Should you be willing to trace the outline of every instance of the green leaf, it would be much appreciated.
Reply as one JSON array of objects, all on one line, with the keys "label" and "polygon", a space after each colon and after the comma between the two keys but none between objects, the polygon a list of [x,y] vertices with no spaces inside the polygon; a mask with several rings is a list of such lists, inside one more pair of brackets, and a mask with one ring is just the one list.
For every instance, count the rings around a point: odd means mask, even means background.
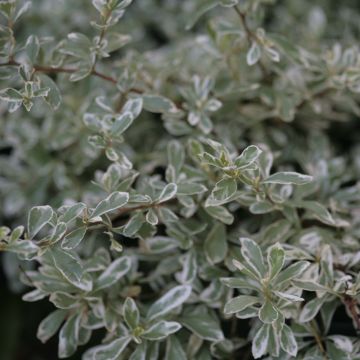
[{"label": "green leaf", "polygon": [[209,314],[206,308],[197,307],[193,310],[182,316],[179,320],[182,324],[184,326],[201,339],[209,341],[216,341],[223,340],[224,336],[218,321],[214,317]]},{"label": "green leaf", "polygon": [[225,207],[221,206],[211,206],[207,207],[204,207],[205,211],[211,216],[227,225],[231,225],[234,221],[234,217]]},{"label": "green leaf", "polygon": [[256,242],[251,239],[247,238],[240,238],[241,246],[241,252],[248,266],[260,279],[264,277],[266,273],[266,269],[262,253],[260,247],[256,243]]},{"label": "green leaf", "polygon": [[258,330],[254,337],[253,341],[252,342],[252,355],[253,355],[255,359],[259,358],[266,354],[269,341],[269,333],[272,327],[266,324],[263,324]]},{"label": "green leaf", "polygon": [[65,323],[62,327],[59,334],[59,338],[58,353],[59,358],[65,358],[70,356],[75,353],[78,345],[78,340],[80,328],[81,314],[75,313],[68,318]]},{"label": "green leaf", "polygon": [[237,189],[237,183],[235,179],[229,178],[224,178],[217,183],[205,203],[205,207],[222,205],[232,200],[234,194],[236,193]]},{"label": "green leaf", "polygon": [[268,254],[267,260],[269,269],[269,275],[270,279],[272,279],[277,275],[278,275],[282,268],[284,264],[285,260],[285,253],[280,244],[278,243],[274,245],[269,249]]},{"label": "green leaf", "polygon": [[246,148],[241,154],[241,155],[237,157],[234,161],[234,163],[238,169],[243,169],[255,162],[262,152],[262,150],[257,147],[258,146],[252,145]]},{"label": "green leaf", "polygon": [[193,182],[186,182],[184,183],[178,183],[177,186],[177,193],[180,195],[191,195],[200,194],[206,192],[207,190],[206,186]]},{"label": "green leaf", "polygon": [[170,312],[184,303],[189,297],[191,293],[192,288],[188,285],[183,285],[174,287],[170,290],[159,299],[152,304],[149,309],[147,315],[148,320],[152,320],[159,317],[164,315]]},{"label": "green leaf", "polygon": [[69,223],[80,215],[86,207],[87,206],[83,203],[77,203],[67,208],[63,214],[64,215],[59,216],[58,222],[59,221],[64,222],[67,224]]},{"label": "green leaf", "polygon": [[65,319],[67,314],[67,311],[60,309],[59,309],[50,313],[47,317],[43,319],[39,325],[37,332],[37,336],[41,341],[43,343],[47,342],[47,340],[51,338],[58,330]]},{"label": "green leaf", "polygon": [[207,258],[210,264],[215,264],[223,261],[226,256],[228,249],[226,234],[226,229],[224,225],[220,223],[216,223],[213,227],[208,235],[205,240],[204,245],[204,251]]},{"label": "green leaf", "polygon": [[156,323],[146,330],[141,334],[141,337],[147,340],[154,341],[159,341],[176,332],[180,330],[181,326],[182,325],[177,322],[171,321],[161,321],[157,323]]},{"label": "green leaf", "polygon": [[219,0],[204,0],[198,2],[200,3],[196,3],[197,7],[196,7],[195,11],[191,12],[186,24],[186,30],[190,30],[196,23],[200,17],[208,11],[217,6],[219,2]]},{"label": "green leaf", "polygon": [[261,56],[261,49],[258,43],[254,41],[253,41],[250,48],[247,53],[246,59],[249,66],[253,66],[255,64],[260,60]]},{"label": "green leaf", "polygon": [[96,207],[92,213],[90,217],[90,219],[91,219],[122,207],[127,204],[127,203],[129,199],[129,194],[125,192],[113,192],[113,193],[109,195],[106,199],[102,200]]},{"label": "green leaf", "polygon": [[311,291],[325,291],[325,292],[329,291],[329,288],[320,284],[316,283],[315,281],[309,280],[292,280],[292,282],[295,286],[304,290]]},{"label": "green leaf", "polygon": [[273,282],[279,286],[282,284],[302,275],[307,268],[309,267],[310,263],[306,261],[300,261],[289,266],[278,274],[274,279]]},{"label": "green leaf", "polygon": [[92,359],[96,360],[117,360],[122,353],[125,349],[131,340],[131,337],[127,336],[125,336],[117,339],[107,344],[98,346],[95,348]]},{"label": "green leaf", "polygon": [[166,347],[166,351],[164,360],[186,360],[188,359],[184,350],[176,336],[170,336],[167,338]]},{"label": "green leaf", "polygon": [[48,251],[48,252],[57,270],[70,282],[74,284],[78,284],[82,277],[83,273],[83,269],[77,258],[68,252],[66,252],[56,247],[55,247]]},{"label": "green leaf", "polygon": [[139,323],[140,317],[139,311],[135,302],[132,298],[128,297],[127,297],[124,304],[123,309],[124,319],[129,328],[133,330],[137,327]]},{"label": "green leaf", "polygon": [[288,325],[284,324],[282,329],[281,336],[280,340],[281,348],[290,355],[294,357],[296,357],[298,349],[297,343],[293,333],[291,329]]},{"label": "green leaf", "polygon": [[170,183],[166,185],[161,192],[156,201],[158,203],[162,203],[167,201],[171,199],[176,195],[177,191],[177,185],[174,183]]},{"label": "green leaf", "polygon": [[61,244],[62,249],[66,250],[70,250],[76,248],[80,243],[83,239],[85,235],[87,230],[86,226],[82,226],[82,227],[77,228],[66,235],[63,240]]},{"label": "green leaf", "polygon": [[157,113],[176,113],[179,111],[174,103],[169,99],[165,97],[160,95],[149,94],[146,94],[142,95],[144,109],[150,112]]},{"label": "green leaf", "polygon": [[277,320],[278,316],[278,312],[275,307],[271,302],[270,300],[266,299],[264,304],[262,306],[259,311],[259,317],[261,321],[268,324],[272,323]]},{"label": "green leaf", "polygon": [[311,321],[317,315],[324,303],[324,298],[315,298],[310,301],[306,303],[304,307],[302,309],[299,316],[299,322],[301,323],[305,323]]},{"label": "green leaf", "polygon": [[117,137],[123,134],[130,126],[133,122],[134,118],[131,112],[127,111],[117,116],[116,117],[112,126],[111,131],[111,135],[113,136],[117,136]]},{"label": "green leaf", "polygon": [[331,225],[336,225],[335,221],[330,213],[325,206],[315,201],[303,201],[295,203],[298,208],[299,207],[309,210],[318,220],[326,224]]},{"label": "green leaf", "polygon": [[239,312],[255,304],[260,302],[260,300],[258,297],[246,295],[241,295],[234,298],[227,302],[224,308],[224,313],[226,314],[230,314],[234,313]]},{"label": "green leaf", "polygon": [[114,284],[118,281],[130,270],[131,266],[131,258],[124,256],[113,261],[108,267],[97,279],[94,285],[94,292],[108,287]]},{"label": "green leaf", "polygon": [[279,172],[272,175],[271,175],[262,182],[265,184],[286,184],[303,185],[313,181],[313,177],[311,176],[298,173],[294,172]]},{"label": "green leaf", "polygon": [[51,207],[49,206],[38,206],[32,208],[29,213],[28,220],[28,234],[30,239],[31,239],[50,221],[53,216],[53,211]]},{"label": "green leaf", "polygon": [[22,102],[23,100],[23,96],[20,92],[15,89],[11,88],[7,88],[0,91],[0,99],[1,99],[8,102]]},{"label": "green leaf", "polygon": [[59,107],[62,101],[62,96],[58,87],[56,83],[48,76],[44,74],[39,74],[41,81],[43,87],[50,89],[49,93],[44,98],[47,103],[56,111]]}]

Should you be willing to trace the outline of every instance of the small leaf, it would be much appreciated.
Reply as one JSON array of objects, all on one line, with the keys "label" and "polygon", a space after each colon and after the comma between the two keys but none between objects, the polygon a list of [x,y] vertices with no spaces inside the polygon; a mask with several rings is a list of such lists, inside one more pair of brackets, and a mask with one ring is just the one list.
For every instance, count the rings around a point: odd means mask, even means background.
[{"label": "small leaf", "polygon": [[141,337],[148,340],[153,341],[157,341],[161,340],[174,333],[180,330],[181,326],[182,325],[177,322],[171,321],[161,321],[153,325],[148,329],[141,334]]},{"label": "small leaf", "polygon": [[111,129],[111,135],[115,136],[119,136],[123,134],[130,126],[134,120],[134,118],[131,112],[128,111],[124,113],[119,115],[115,118],[115,119]]},{"label": "small leaf", "polygon": [[129,194],[125,192],[113,192],[113,193],[109,195],[106,199],[102,200],[96,207],[91,215],[90,219],[91,219],[122,207],[122,206],[126,205],[129,199]]},{"label": "small leaf", "polygon": [[177,185],[174,183],[168,183],[163,189],[157,199],[156,202],[159,203],[165,202],[171,199],[176,195],[177,191]]},{"label": "small leaf", "polygon": [[76,248],[80,243],[84,237],[87,229],[85,225],[81,227],[77,228],[66,235],[63,240],[61,244],[61,247],[65,250],[70,250]]},{"label": "small leaf", "polygon": [[131,340],[131,337],[127,336],[125,336],[117,339],[107,344],[98,346],[95,348],[94,353],[92,359],[97,360],[117,360],[122,353],[125,349],[128,344]]},{"label": "small leaf", "polygon": [[67,314],[67,311],[60,309],[52,312],[45,318],[43,319],[39,325],[37,332],[37,337],[42,341],[40,342],[44,343],[54,335],[58,330],[62,323],[65,319]]},{"label": "small leaf", "polygon": [[78,341],[80,326],[81,314],[75,313],[68,318],[65,323],[62,327],[59,334],[58,354],[59,358],[65,358],[70,356],[75,353],[78,345]]},{"label": "small leaf", "polygon": [[278,316],[278,312],[270,300],[266,299],[264,304],[262,306],[259,311],[259,317],[261,321],[268,324],[272,323],[277,320]]},{"label": "small leaf", "polygon": [[210,232],[205,240],[204,245],[204,251],[207,258],[210,264],[215,264],[221,262],[225,257],[227,253],[228,249],[227,241],[226,236],[226,229],[224,225],[220,223],[216,223]]},{"label": "small leaf", "polygon": [[267,260],[269,269],[269,275],[270,279],[274,278],[281,270],[284,264],[285,260],[285,253],[280,244],[278,243],[274,245],[269,249]]},{"label": "small leaf", "polygon": [[243,169],[255,162],[262,152],[262,150],[257,147],[258,146],[252,145],[246,148],[241,154],[241,155],[237,157],[234,161],[234,163],[238,169]]},{"label": "small leaf", "polygon": [[260,247],[256,243],[256,242],[248,238],[240,238],[241,246],[241,252],[245,260],[248,265],[260,279],[264,277],[266,273],[266,269],[262,253]]},{"label": "small leaf", "polygon": [[38,206],[32,208],[29,213],[28,220],[28,228],[29,238],[31,239],[50,221],[53,215],[53,211],[51,207],[49,206]]},{"label": "small leaf", "polygon": [[246,58],[247,62],[248,65],[251,66],[255,64],[260,60],[261,56],[261,49],[257,42],[253,41],[249,50],[248,50]]},{"label": "small leaf", "polygon": [[306,303],[304,307],[303,307],[299,316],[299,322],[301,323],[305,323],[311,321],[318,313],[323,305],[325,299],[321,298],[315,298],[310,301]]},{"label": "small leaf", "polygon": [[169,99],[163,96],[159,95],[147,94],[143,94],[145,95],[142,95],[143,102],[143,106],[147,111],[155,113],[175,113],[179,111],[174,103]]},{"label": "small leaf", "polygon": [[273,282],[277,284],[278,285],[280,285],[297,277],[300,277],[303,273],[310,265],[310,263],[306,261],[300,261],[289,266],[285,269],[282,271],[275,277]]},{"label": "small leaf", "polygon": [[259,358],[266,354],[267,349],[269,341],[269,333],[271,328],[272,327],[266,324],[263,324],[256,333],[252,342],[252,355],[253,355],[255,359]]},{"label": "small leaf", "polygon": [[229,178],[225,178],[216,183],[216,184],[210,195],[206,201],[205,206],[205,207],[212,206],[216,206],[224,204],[232,200],[233,195],[236,193],[237,189],[237,183],[235,179]]},{"label": "small leaf", "polygon": [[135,302],[132,298],[128,297],[126,299],[123,307],[124,319],[127,325],[133,330],[137,327],[139,323],[140,317],[139,311]]},{"label": "small leaf", "polygon": [[192,288],[188,285],[183,285],[174,287],[170,290],[159,299],[152,304],[149,309],[146,317],[150,320],[157,318],[166,314],[183,304],[189,297],[191,293]]},{"label": "small leaf", "polygon": [[122,278],[130,269],[131,265],[131,261],[130,257],[123,256],[113,261],[103,273],[99,276],[94,285],[94,290],[98,291],[114,284]]},{"label": "small leaf", "polygon": [[226,314],[230,314],[234,313],[239,312],[255,304],[260,302],[260,300],[258,297],[246,295],[241,295],[234,298],[227,302],[224,309],[224,313]]},{"label": "small leaf", "polygon": [[296,357],[298,349],[297,343],[293,333],[291,329],[288,325],[284,324],[282,329],[281,336],[280,340],[281,348],[290,355],[294,357]]},{"label": "small leaf", "polygon": [[262,182],[265,184],[286,184],[303,185],[313,181],[313,177],[311,176],[306,175],[294,172],[279,172],[272,175],[271,175]]},{"label": "small leaf", "polygon": [[225,207],[221,206],[210,206],[204,208],[207,213],[214,218],[222,222],[227,225],[231,225],[234,221],[234,217]]}]

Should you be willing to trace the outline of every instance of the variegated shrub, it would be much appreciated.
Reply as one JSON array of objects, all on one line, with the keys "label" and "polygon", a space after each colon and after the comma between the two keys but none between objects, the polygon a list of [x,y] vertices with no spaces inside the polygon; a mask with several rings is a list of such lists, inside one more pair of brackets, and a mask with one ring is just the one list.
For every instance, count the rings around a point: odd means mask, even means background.
[{"label": "variegated shrub", "polygon": [[300,359],[360,359],[360,161],[359,132],[360,53],[358,47],[360,8],[356,1],[196,0],[94,0],[90,1],[0,0],[0,136],[0,190],[1,212],[0,245],[2,265],[11,290],[23,294],[23,301],[49,300],[53,309],[39,325],[37,336],[43,343],[57,335],[59,348],[51,357],[91,360],[121,360]]}]

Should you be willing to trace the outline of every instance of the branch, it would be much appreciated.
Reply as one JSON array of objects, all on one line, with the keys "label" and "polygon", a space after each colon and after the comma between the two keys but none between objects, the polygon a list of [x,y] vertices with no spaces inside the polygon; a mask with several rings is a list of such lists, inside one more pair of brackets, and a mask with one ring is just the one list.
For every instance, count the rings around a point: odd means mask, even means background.
[{"label": "branch", "polygon": [[[62,73],[67,73],[69,74],[77,72],[79,69],[75,68],[57,67],[46,66],[38,65],[34,65],[33,67],[36,72],[40,72],[49,74]],[[95,69],[91,70],[90,75],[101,78],[102,79],[112,83],[116,86],[117,82],[116,78],[110,76],[100,72]],[[11,60],[6,63],[2,63],[1,62],[0,67],[7,66],[20,66],[21,64],[13,60]],[[142,94],[144,91],[140,89],[134,88],[133,88],[129,90],[131,91],[140,94]]]}]

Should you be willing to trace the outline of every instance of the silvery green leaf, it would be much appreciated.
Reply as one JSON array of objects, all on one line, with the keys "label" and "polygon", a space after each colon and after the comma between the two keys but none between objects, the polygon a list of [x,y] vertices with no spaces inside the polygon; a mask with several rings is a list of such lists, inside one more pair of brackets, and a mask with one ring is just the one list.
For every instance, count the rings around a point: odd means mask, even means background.
[{"label": "silvery green leaf", "polygon": [[197,4],[196,10],[190,14],[190,16],[186,24],[186,30],[190,30],[196,23],[200,17],[208,11],[215,7],[219,4],[219,0],[207,0]]},{"label": "silvery green leaf", "polygon": [[291,329],[288,325],[284,324],[281,332],[281,336],[280,340],[281,348],[290,355],[294,357],[296,357],[298,349],[298,347],[297,342]]},{"label": "silvery green leaf", "polygon": [[216,183],[216,184],[210,195],[207,199],[205,203],[205,207],[222,205],[231,201],[233,196],[236,192],[237,188],[237,183],[235,179],[229,178],[225,178]]},{"label": "silvery green leaf", "polygon": [[271,247],[268,252],[267,260],[269,269],[269,275],[270,279],[274,278],[277,274],[278,275],[282,268],[284,264],[285,260],[285,253],[283,249],[279,243],[277,243]]},{"label": "silvery green leaf", "polygon": [[304,290],[311,291],[325,291],[325,292],[329,291],[329,288],[326,287],[311,280],[303,280],[297,279],[299,280],[292,280],[292,282],[295,286]]},{"label": "silvery green leaf", "polygon": [[198,307],[193,310],[189,312],[182,316],[179,320],[183,326],[187,328],[197,336],[204,340],[211,341],[216,341],[223,340],[224,336],[218,321],[214,319],[214,317],[210,315],[205,307]]},{"label": "silvery green leaf", "polygon": [[319,220],[324,223],[330,225],[336,225],[335,221],[330,213],[326,208],[326,207],[319,203],[314,201],[302,201],[296,203],[297,206],[308,210]]},{"label": "silvery green leaf", "polygon": [[177,186],[177,193],[180,195],[191,195],[200,194],[206,192],[207,190],[206,186],[193,182],[185,182],[183,183],[178,183]]},{"label": "silvery green leaf", "polygon": [[179,173],[184,163],[185,155],[184,149],[182,145],[179,141],[173,140],[168,143],[167,148],[168,163],[173,166],[177,174]]},{"label": "silvery green leaf", "polygon": [[56,225],[56,226],[53,231],[50,239],[52,243],[54,243],[62,239],[65,234],[67,230],[67,228],[66,223],[62,222],[58,222]]},{"label": "silvery green leaf", "polygon": [[20,104],[23,100],[23,96],[18,90],[11,88],[7,88],[0,91],[0,99],[1,99],[8,102],[20,102]]},{"label": "silvery green leaf", "polygon": [[283,292],[278,291],[274,291],[274,295],[275,294],[282,299],[288,301],[295,302],[299,302],[304,301],[304,299],[298,296],[291,294]]},{"label": "silvery green leaf", "polygon": [[135,302],[132,298],[128,297],[126,299],[123,307],[124,319],[129,328],[133,330],[137,327],[139,323],[140,317],[139,311]]},{"label": "silvery green leaf", "polygon": [[27,40],[25,44],[25,48],[26,54],[31,63],[34,63],[39,53],[40,47],[40,43],[38,37],[34,35],[30,35],[27,39]]},{"label": "silvery green leaf", "polygon": [[98,291],[99,290],[103,289],[112,285],[118,281],[130,270],[131,264],[131,258],[124,256],[113,261],[108,267],[97,279],[94,285],[94,290]]},{"label": "silvery green leaf", "polygon": [[138,345],[137,345],[135,350],[131,355],[129,359],[130,360],[146,360],[148,344],[150,344],[149,343],[145,341]]},{"label": "silvery green leaf", "polygon": [[289,281],[297,277],[300,277],[309,266],[311,264],[307,261],[300,261],[293,264],[292,264],[285,269],[280,272],[274,279],[274,283],[278,285],[280,285]]},{"label": "silvery green leaf", "polygon": [[130,99],[125,103],[125,104],[122,109],[122,112],[130,112],[133,116],[134,119],[138,117],[140,114],[142,110],[143,106],[143,101],[141,97],[136,98]]},{"label": "silvery green leaf", "polygon": [[241,246],[241,252],[249,268],[251,268],[254,273],[260,278],[264,277],[266,273],[266,269],[262,253],[260,247],[256,243],[256,242],[251,239],[247,238],[240,238]]},{"label": "silvery green leaf", "polygon": [[164,315],[170,312],[184,303],[189,297],[191,293],[192,289],[190,285],[181,285],[173,288],[166,293],[159,299],[152,304],[147,312],[147,316],[148,320],[152,320],[159,317]]},{"label": "silvery green leaf", "polygon": [[67,311],[60,309],[53,312],[52,312],[45,318],[42,320],[38,327],[37,334],[38,339],[40,339],[42,343],[44,343],[55,334],[58,330],[60,326],[65,319],[67,314]]},{"label": "silvery green leaf", "polygon": [[254,337],[253,341],[252,342],[252,355],[253,355],[256,360],[266,354],[268,346],[269,340],[269,333],[271,330],[271,326],[267,324],[263,324],[258,330]]},{"label": "silvery green leaf", "polygon": [[249,209],[252,214],[263,214],[268,213],[274,210],[275,208],[275,207],[270,201],[262,200],[264,201],[259,201],[254,203],[250,205]]},{"label": "silvery green leaf", "polygon": [[250,145],[242,152],[240,156],[237,157],[234,161],[234,163],[238,169],[243,169],[255,162],[262,152],[262,150],[258,148],[258,147],[254,145]]},{"label": "silvery green leaf", "polygon": [[179,111],[174,103],[169,99],[165,97],[160,95],[148,94],[144,94],[143,96],[142,94],[143,105],[144,109],[150,112],[157,113],[175,113]]},{"label": "silvery green leaf", "polygon": [[68,252],[66,252],[56,247],[52,247],[48,252],[57,270],[70,282],[77,285],[80,281],[83,274],[83,269],[77,258]]},{"label": "silvery green leaf", "polygon": [[44,98],[47,103],[56,111],[59,107],[62,101],[62,96],[58,87],[56,83],[48,76],[44,74],[40,74],[39,77],[40,77],[42,86],[46,88],[49,88],[50,90],[47,96],[45,97]]},{"label": "silvery green leaf", "polygon": [[38,301],[48,296],[49,295],[41,290],[37,289],[23,295],[22,298],[23,301],[32,302]]},{"label": "silvery green leaf", "polygon": [[260,302],[260,300],[258,297],[246,295],[240,295],[230,300],[225,304],[224,311],[225,314],[231,314],[242,311],[243,310],[255,304]]},{"label": "silvery green leaf", "polygon": [[222,278],[220,279],[223,284],[231,288],[239,288],[248,289],[261,290],[261,287],[259,282],[254,282],[254,280],[243,277],[244,278],[238,277],[236,278]]},{"label": "silvery green leaf", "polygon": [[238,4],[238,0],[220,0],[220,4],[225,7],[232,7],[237,5]]},{"label": "silvery green leaf", "polygon": [[180,259],[180,261],[183,267],[181,272],[176,273],[176,279],[179,283],[183,284],[192,283],[194,280],[197,274],[197,270],[198,268],[197,264],[196,253],[193,251],[188,251],[187,253],[183,255]]},{"label": "silvery green leaf", "polygon": [[100,202],[96,207],[92,213],[90,219],[91,219],[122,207],[122,206],[126,205],[129,199],[129,194],[125,192],[118,192],[118,191],[111,194],[105,199]]},{"label": "silvery green leaf", "polygon": [[261,49],[257,42],[253,41],[249,50],[248,50],[246,58],[247,62],[248,65],[251,66],[255,64],[260,60],[261,56]]},{"label": "silvery green leaf", "polygon": [[144,217],[142,213],[143,212],[137,212],[131,217],[127,223],[124,228],[123,233],[125,236],[130,237],[134,236],[144,223]]},{"label": "silvery green leaf", "polygon": [[353,352],[354,348],[354,346],[350,338],[342,335],[335,335],[327,337],[331,340],[332,340],[337,348],[349,353]]},{"label": "silvery green leaf", "polygon": [[20,241],[13,242],[7,245],[6,246],[6,250],[12,252],[20,254],[29,255],[34,253],[38,251],[39,249],[35,242],[28,240],[18,240]]},{"label": "silvery green leaf", "polygon": [[170,336],[167,338],[166,347],[166,351],[164,360],[187,360],[187,356],[183,348],[180,343],[175,334],[175,336]]},{"label": "silvery green leaf", "polygon": [[[20,225],[21,226],[16,227],[11,233],[9,240],[10,244],[11,243],[18,241],[22,234],[23,234],[24,230],[24,226]],[[0,239],[2,239],[1,233],[0,235]],[[1,227],[0,229],[0,234],[1,232]]]},{"label": "silvery green leaf", "polygon": [[306,303],[302,309],[300,314],[299,317],[299,321],[302,323],[308,322],[312,320],[317,314],[320,310],[324,302],[324,298],[315,298],[310,301]]},{"label": "silvery green leaf", "polygon": [[115,119],[111,129],[111,135],[113,136],[117,136],[117,137],[123,134],[130,126],[134,120],[133,114],[131,112],[127,111],[115,117]]},{"label": "silvery green leaf", "polygon": [[261,308],[259,310],[259,319],[263,322],[268,324],[272,323],[277,320],[278,316],[279,315],[277,310],[270,300],[266,299],[265,300],[265,301]]},{"label": "silvery green leaf", "polygon": [[87,206],[83,203],[77,203],[67,208],[63,214],[64,215],[59,216],[58,222],[64,222],[67,224],[69,223],[80,215],[86,207]]},{"label": "silvery green leaf", "polygon": [[117,360],[122,353],[125,349],[131,340],[131,337],[127,336],[125,336],[117,339],[107,344],[98,346],[93,350],[93,354],[92,359],[97,360]]},{"label": "silvery green leaf", "polygon": [[25,13],[31,8],[32,4],[32,2],[30,1],[25,1],[18,9],[13,19],[13,22],[15,22]]},{"label": "silvery green leaf", "polygon": [[141,337],[147,340],[153,341],[157,341],[161,340],[174,333],[180,330],[181,326],[182,325],[177,322],[171,321],[161,321],[157,323],[156,323],[146,330],[141,334]]},{"label": "silvery green leaf", "polygon": [[171,210],[169,208],[163,207],[161,207],[157,209],[158,214],[160,218],[163,223],[174,222],[178,221],[179,219],[177,215]]},{"label": "silvery green leaf", "polygon": [[156,203],[162,203],[167,201],[171,199],[176,195],[177,191],[177,185],[174,183],[170,183],[165,186],[156,200]]},{"label": "silvery green leaf", "polygon": [[313,177],[311,176],[298,173],[294,172],[279,172],[271,175],[264,180],[263,179],[262,183],[267,184],[286,184],[303,185],[313,181]]},{"label": "silvery green leaf", "polygon": [[69,309],[74,308],[78,306],[78,298],[75,296],[62,292],[56,292],[51,294],[49,299],[57,308],[64,309]]},{"label": "silvery green leaf", "polygon": [[158,224],[158,217],[154,209],[152,208],[150,208],[147,212],[145,217],[147,222],[152,225],[154,225],[154,226]]},{"label": "silvery green leaf", "polygon": [[38,206],[32,208],[29,213],[28,220],[28,234],[30,239],[31,239],[50,221],[53,215],[53,211],[51,207],[49,206]]},{"label": "silvery green leaf", "polygon": [[80,243],[83,239],[85,235],[87,230],[86,226],[82,226],[68,233],[64,238],[61,244],[62,249],[66,250],[70,250],[76,248]]},{"label": "silvery green leaf", "polygon": [[225,257],[227,253],[228,249],[226,234],[226,229],[224,225],[220,223],[216,223],[213,227],[208,235],[205,240],[204,245],[204,250],[206,257],[210,264],[215,264],[221,262]]},{"label": "silvery green leaf", "polygon": [[173,250],[178,247],[178,244],[176,240],[170,237],[162,236],[157,236],[147,239],[147,244],[149,248],[153,254],[159,254]]},{"label": "silvery green leaf", "polygon": [[234,217],[225,207],[221,206],[210,206],[204,208],[207,213],[214,218],[222,222],[227,225],[231,225],[234,221]]},{"label": "silvery green leaf", "polygon": [[58,355],[59,358],[65,358],[70,356],[75,353],[78,345],[78,341],[80,326],[81,317],[81,313],[75,313],[68,318],[65,323],[62,327],[59,334]]}]

